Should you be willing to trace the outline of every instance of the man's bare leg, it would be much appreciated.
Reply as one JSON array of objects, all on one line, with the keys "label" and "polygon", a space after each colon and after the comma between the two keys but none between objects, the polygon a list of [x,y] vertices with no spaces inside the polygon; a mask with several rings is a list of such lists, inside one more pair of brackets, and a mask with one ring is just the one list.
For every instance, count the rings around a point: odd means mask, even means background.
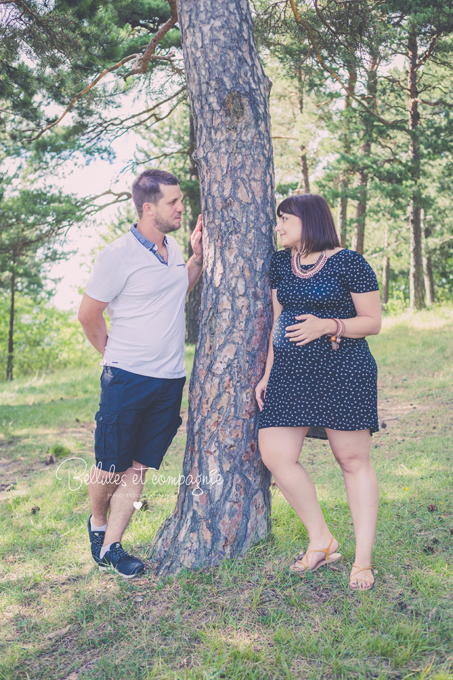
[{"label": "man's bare leg", "polygon": [[91,520],[93,525],[101,527],[108,523],[107,515],[109,508],[110,501],[117,488],[120,481],[121,475],[115,475],[108,471],[104,471],[97,468],[93,467],[90,474],[90,479],[88,485],[88,492],[92,514]]},{"label": "man's bare leg", "polygon": [[148,468],[139,463],[133,461],[133,466],[121,474],[121,480],[110,499],[110,508],[109,519],[104,541],[104,547],[116,543],[120,543],[123,535],[128,525],[134,511],[134,507],[133,503],[139,501],[142,491],[145,479],[145,475]]}]

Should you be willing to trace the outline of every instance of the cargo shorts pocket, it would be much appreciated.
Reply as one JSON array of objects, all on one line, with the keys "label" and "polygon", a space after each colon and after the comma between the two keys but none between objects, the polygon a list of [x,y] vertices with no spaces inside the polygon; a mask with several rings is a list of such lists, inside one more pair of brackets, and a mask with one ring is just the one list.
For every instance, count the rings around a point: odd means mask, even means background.
[{"label": "cargo shorts pocket", "polygon": [[99,411],[95,415],[96,426],[95,433],[95,453],[96,459],[107,460],[116,460],[118,456],[118,432],[117,415]]}]

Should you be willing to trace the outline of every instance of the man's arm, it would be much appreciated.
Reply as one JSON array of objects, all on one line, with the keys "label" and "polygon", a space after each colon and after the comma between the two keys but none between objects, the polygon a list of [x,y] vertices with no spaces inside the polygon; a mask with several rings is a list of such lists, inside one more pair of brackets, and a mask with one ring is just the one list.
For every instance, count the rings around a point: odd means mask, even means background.
[{"label": "man's arm", "polygon": [[96,300],[84,294],[78,314],[78,319],[82,326],[84,333],[88,340],[103,357],[108,337],[106,323],[102,313],[107,308],[108,303]]},{"label": "man's arm", "polygon": [[193,253],[193,255],[187,263],[187,267],[189,280],[189,284],[187,294],[191,291],[197,282],[202,272],[203,258],[202,235],[202,216],[200,215],[197,220],[197,224],[191,236],[191,242]]}]

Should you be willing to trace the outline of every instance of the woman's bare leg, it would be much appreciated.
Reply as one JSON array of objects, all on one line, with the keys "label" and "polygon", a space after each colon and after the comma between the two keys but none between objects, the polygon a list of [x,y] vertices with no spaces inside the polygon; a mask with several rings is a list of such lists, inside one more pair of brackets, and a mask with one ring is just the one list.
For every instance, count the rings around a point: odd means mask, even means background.
[{"label": "woman's bare leg", "polygon": [[[361,567],[371,567],[371,555],[376,531],[378,504],[378,487],[376,474],[370,460],[370,451],[371,437],[370,430],[348,431],[331,430],[326,428],[326,430],[333,453],[342,470],[345,484],[348,501],[354,527],[356,542],[355,564]],[[375,580],[370,570],[358,574],[350,585],[364,589],[368,589]]]},{"label": "woman's bare leg", "polygon": [[[308,427],[273,427],[259,430],[259,446],[263,461],[266,466],[271,472],[278,486],[306,528],[309,536],[309,544],[306,552],[314,550],[307,557],[309,567],[313,566],[325,556],[325,552],[320,552],[316,549],[326,549],[332,539],[332,535],[328,528],[319,505],[314,484],[304,467],[298,462]],[[330,553],[335,552],[338,546],[338,542],[334,539],[330,548]]]}]

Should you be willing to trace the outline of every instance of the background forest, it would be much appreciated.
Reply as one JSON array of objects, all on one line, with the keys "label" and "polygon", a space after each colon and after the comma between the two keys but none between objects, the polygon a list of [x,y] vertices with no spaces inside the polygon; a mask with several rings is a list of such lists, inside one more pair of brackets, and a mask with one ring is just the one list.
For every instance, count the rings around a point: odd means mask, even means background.
[{"label": "background forest", "polygon": [[[94,354],[83,339],[73,311],[61,311],[51,304],[57,284],[50,275],[54,264],[72,256],[78,228],[88,224],[101,233],[97,248],[122,234],[134,220],[129,191],[132,175],[148,167],[166,168],[179,176],[186,200],[185,220],[178,236],[186,250],[200,205],[193,129],[187,97],[179,31],[173,3],[164,0],[18,1],[0,3],[0,262],[0,375],[8,379],[39,370],[92,363]],[[322,193],[331,206],[343,246],[362,252],[379,275],[383,308],[389,313],[409,307],[414,310],[453,298],[453,222],[449,201],[452,192],[453,108],[453,10],[440,1],[359,1],[353,3],[255,0],[252,4],[257,46],[271,85],[270,96],[277,201],[294,192]],[[77,172],[96,158],[114,162],[115,144],[123,136],[130,145],[130,158],[111,186],[107,179],[102,195],[80,195],[76,190]],[[195,342],[200,291],[196,288],[187,303],[187,341]]]}]

